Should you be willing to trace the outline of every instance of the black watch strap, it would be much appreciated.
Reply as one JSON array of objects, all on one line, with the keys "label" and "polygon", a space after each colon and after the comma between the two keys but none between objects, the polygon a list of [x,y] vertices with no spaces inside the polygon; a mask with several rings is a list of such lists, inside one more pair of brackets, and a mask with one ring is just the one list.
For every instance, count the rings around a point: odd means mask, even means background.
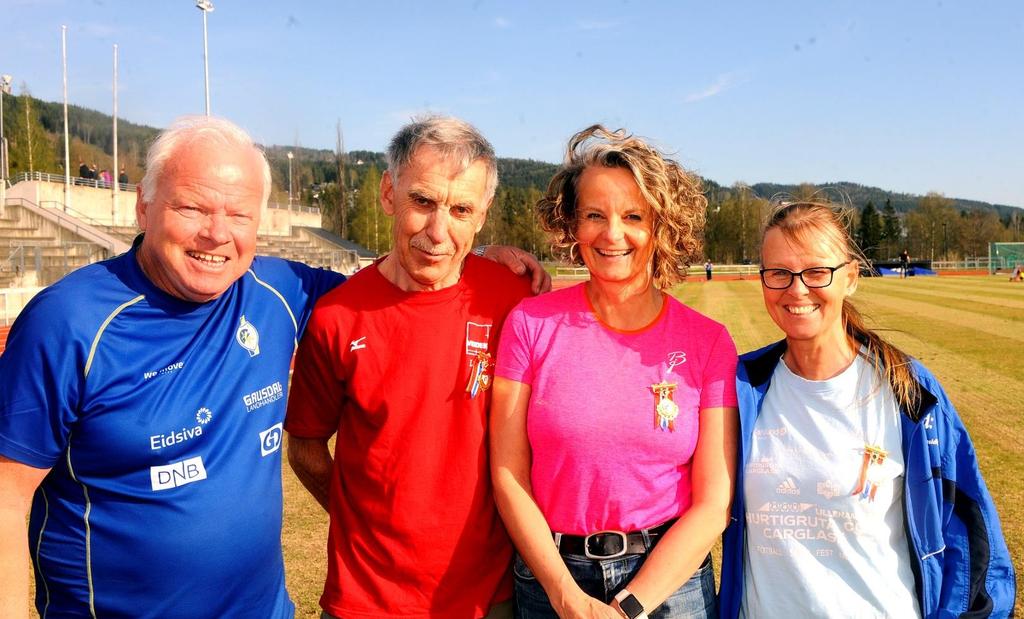
[{"label": "black watch strap", "polygon": [[620,608],[628,619],[647,619],[647,615],[644,608],[637,598],[631,593],[623,589],[615,598],[618,602]]}]

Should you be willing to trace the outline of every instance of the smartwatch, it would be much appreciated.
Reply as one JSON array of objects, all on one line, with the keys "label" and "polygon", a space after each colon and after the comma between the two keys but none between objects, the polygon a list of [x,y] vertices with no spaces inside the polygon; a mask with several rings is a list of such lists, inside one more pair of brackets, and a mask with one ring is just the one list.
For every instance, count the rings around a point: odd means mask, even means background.
[{"label": "smartwatch", "polygon": [[620,609],[628,619],[649,619],[644,608],[637,598],[626,589],[622,589],[614,598],[618,603]]}]

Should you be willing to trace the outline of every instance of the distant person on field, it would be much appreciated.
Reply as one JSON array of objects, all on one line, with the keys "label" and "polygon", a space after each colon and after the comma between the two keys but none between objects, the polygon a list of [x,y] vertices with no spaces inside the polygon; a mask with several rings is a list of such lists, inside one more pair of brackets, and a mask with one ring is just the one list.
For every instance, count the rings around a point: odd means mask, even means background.
[{"label": "distant person on field", "polygon": [[706,274],[706,281],[712,281],[713,263],[709,260],[707,260],[704,266]]},{"label": "distant person on field", "polygon": [[900,268],[901,278],[905,278],[909,276],[910,260],[910,256],[907,249],[905,247],[899,255]]},{"label": "distant person on field", "polygon": [[[325,617],[474,619],[511,616],[511,545],[495,506],[488,467],[487,430],[494,360],[506,313],[529,292],[529,282],[469,252],[485,220],[498,182],[494,149],[473,126],[452,117],[426,117],[401,128],[387,149],[388,166],[380,183],[381,207],[393,220],[394,250],[318,302],[298,351],[286,424],[289,435],[289,460],[299,479],[329,514],[328,570],[321,602]],[[337,437],[333,458],[327,444],[332,435]]]},{"label": "distant person on field", "polygon": [[491,426],[492,472],[499,509],[519,552],[513,568],[520,619],[567,617],[677,619],[718,616],[714,572],[709,552],[728,522],[736,454],[735,346],[725,327],[684,305],[667,291],[682,279],[679,267],[700,253],[706,205],[699,179],[635,136],[595,125],[572,136],[565,160],[538,205],[542,226],[588,268],[591,277],[586,283],[522,301],[510,315],[501,338]]},{"label": "distant person on field", "polygon": [[1010,276],[1009,281],[1013,282],[1016,281],[1024,281],[1024,270],[1020,264],[1016,264]]},{"label": "distant person on field", "polygon": [[1015,575],[995,507],[981,474],[970,436],[938,380],[921,364],[868,328],[851,302],[865,258],[850,237],[840,212],[828,204],[798,202],[781,205],[770,216],[762,236],[760,275],[765,306],[786,339],[742,356],[736,373],[741,422],[740,465],[731,523],[723,538],[723,567],[720,591],[722,618],[752,617],[1007,617],[1014,609]]}]

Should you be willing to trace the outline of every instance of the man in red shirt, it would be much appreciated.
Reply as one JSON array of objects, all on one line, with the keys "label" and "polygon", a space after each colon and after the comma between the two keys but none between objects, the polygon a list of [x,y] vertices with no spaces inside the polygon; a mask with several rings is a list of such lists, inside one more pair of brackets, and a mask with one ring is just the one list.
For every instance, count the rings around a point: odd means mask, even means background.
[{"label": "man in red shirt", "polygon": [[[285,426],[290,435],[289,461],[304,485],[330,514],[327,581],[320,601],[327,618],[473,619],[511,616],[510,558],[513,550],[493,502],[486,447],[490,380],[501,327],[508,311],[529,291],[529,282],[501,266],[470,254],[475,234],[482,228],[498,181],[493,147],[471,125],[453,118],[429,117],[403,127],[388,146],[388,169],[381,180],[381,205],[393,221],[394,251],[319,301],[299,348]],[[327,441],[337,434],[333,460]]]}]

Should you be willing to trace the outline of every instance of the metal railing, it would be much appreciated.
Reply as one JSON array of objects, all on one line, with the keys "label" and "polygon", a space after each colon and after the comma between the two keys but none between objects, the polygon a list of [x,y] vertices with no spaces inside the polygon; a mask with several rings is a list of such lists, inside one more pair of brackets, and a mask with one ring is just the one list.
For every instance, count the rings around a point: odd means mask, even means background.
[{"label": "metal railing", "polygon": [[[65,179],[64,175],[60,175],[40,172],[23,172],[13,177],[15,183],[22,181],[31,181],[50,182],[60,184],[64,183]],[[100,189],[111,189],[114,183],[107,183],[99,179],[89,179],[81,177],[71,176],[71,184],[77,186],[82,186]],[[118,183],[119,191],[132,192],[136,191],[136,185],[132,183]]]},{"label": "metal railing", "polygon": [[291,210],[295,212],[301,212],[315,214],[320,214],[320,209],[316,207],[306,206],[295,204],[290,206],[286,203],[270,202],[268,204],[268,208],[284,210]]},{"label": "metal railing", "polygon": [[932,269],[937,271],[940,270],[975,270],[990,269],[990,267],[998,268],[1006,265],[1000,265],[1001,260],[985,257],[970,257],[957,261],[932,261]]},{"label": "metal railing", "polygon": [[[721,265],[714,264],[712,270],[713,275],[739,275],[741,279],[748,277],[758,278],[760,265],[726,264]],[[703,264],[692,264],[688,270],[688,276],[705,276],[705,269]]]},{"label": "metal railing", "polygon": [[50,202],[46,202],[47,206],[41,206],[23,198],[7,198],[7,206],[17,205],[49,221],[74,234],[100,246],[107,250],[111,256],[125,252],[130,248],[130,244],[119,239],[90,224],[83,223],[78,218],[63,213],[63,205],[52,201],[53,206],[49,206]]},{"label": "metal railing", "polygon": [[[23,172],[13,177],[14,184],[21,181],[36,181],[63,184],[66,178],[62,175],[39,172]],[[285,203],[272,202],[268,204],[268,208],[284,210],[290,210],[303,213],[320,214],[320,208],[296,204],[289,205]],[[112,188],[112,183],[106,183],[98,179],[89,179],[72,175],[71,180],[71,185],[103,189],[108,189]],[[136,183],[118,183],[119,191],[136,192]]]},{"label": "metal railing", "polygon": [[558,265],[555,268],[555,277],[562,278],[589,278],[589,271],[586,267]]},{"label": "metal railing", "polygon": [[95,227],[102,229],[108,228],[110,224],[92,218],[58,201],[49,200],[39,201],[39,206],[70,215],[83,222]]},{"label": "metal railing", "polygon": [[14,246],[12,243],[12,248],[6,259],[0,266],[0,272],[13,274],[14,277],[19,277],[24,273],[25,267],[25,255],[24,246],[20,245]]},{"label": "metal railing", "polygon": [[[713,274],[718,275],[738,275],[742,278],[750,277],[757,278],[759,275],[759,265],[715,265],[713,268]],[[555,273],[555,277],[572,278],[586,278],[590,276],[587,267],[581,266],[559,264],[554,267]],[[688,270],[688,276],[703,276],[705,273],[704,266],[702,265],[691,265]]]}]

